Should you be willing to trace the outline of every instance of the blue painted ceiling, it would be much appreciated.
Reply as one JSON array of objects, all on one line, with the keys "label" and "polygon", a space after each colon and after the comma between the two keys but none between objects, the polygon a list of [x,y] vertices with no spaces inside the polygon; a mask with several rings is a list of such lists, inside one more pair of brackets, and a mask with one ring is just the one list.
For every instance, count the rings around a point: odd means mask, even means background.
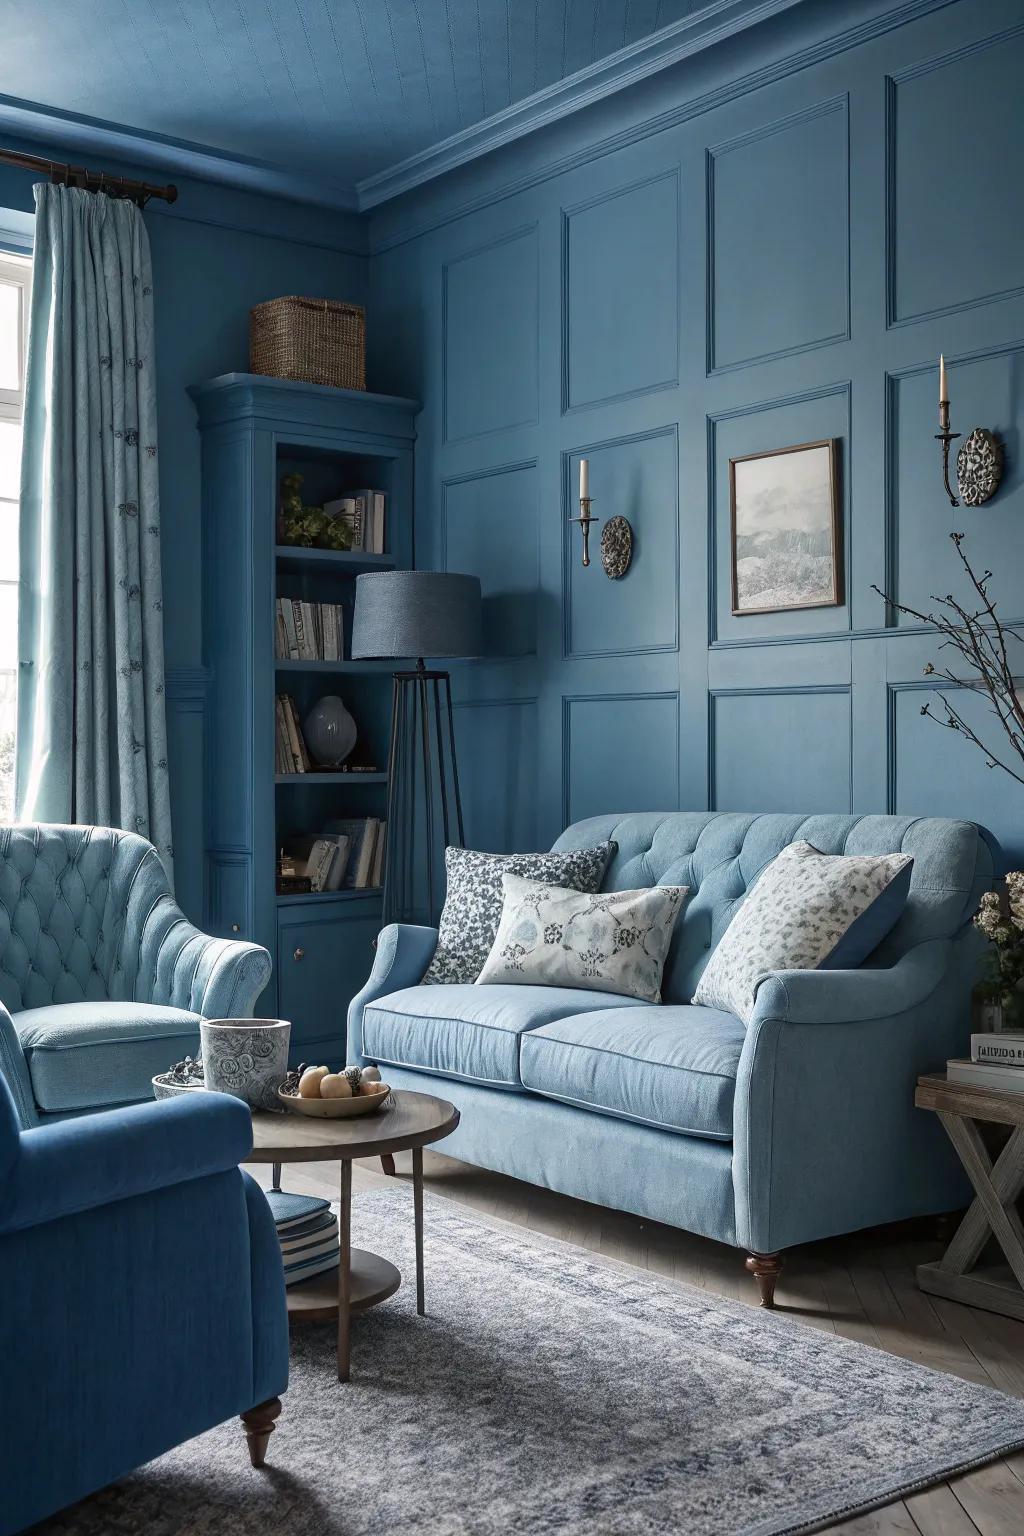
[{"label": "blue painted ceiling", "polygon": [[621,57],[629,59],[665,40],[745,14],[788,8],[789,0],[550,0],[0,0],[0,131],[42,133],[59,142],[62,131],[83,147],[124,143],[126,130],[155,163],[174,164],[162,150],[187,145],[215,161],[262,166],[300,181],[322,177],[334,191],[323,200],[364,206],[380,199],[355,192],[363,183],[535,97]]}]

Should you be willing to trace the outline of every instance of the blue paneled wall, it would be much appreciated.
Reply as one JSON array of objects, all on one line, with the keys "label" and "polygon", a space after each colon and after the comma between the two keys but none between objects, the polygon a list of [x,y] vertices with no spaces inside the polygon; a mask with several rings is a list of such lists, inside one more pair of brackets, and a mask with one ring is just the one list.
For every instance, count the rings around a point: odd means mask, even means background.
[{"label": "blue paneled wall", "polygon": [[[186,386],[248,365],[248,309],[261,300],[293,293],[364,301],[367,278],[365,228],[359,219],[177,178],[180,196],[176,205],[150,204],[146,215],[153,255],[157,363],[168,721],[178,896],[188,913],[199,919],[203,911],[204,790],[202,769],[204,733],[217,727],[208,717],[201,612],[200,448],[194,407],[186,393]],[[24,172],[0,165],[0,230],[4,227],[3,209],[32,210],[32,176]],[[19,143],[10,147],[79,162],[83,156],[55,147]],[[153,175],[100,158],[104,168],[130,175]]]},{"label": "blue paneled wall", "polygon": [[[813,2],[714,53],[646,82],[380,210],[371,221],[371,369],[376,387],[425,399],[417,450],[418,563],[479,572],[488,601],[487,656],[457,670],[458,720],[471,840],[490,847],[548,844],[567,819],[607,810],[696,807],[957,813],[987,822],[1019,860],[1024,857],[1024,789],[990,769],[971,747],[921,716],[935,644],[918,626],[887,613],[874,582],[917,607],[959,585],[948,533],[962,527],[980,566],[992,566],[1004,616],[1024,615],[1024,112],[1024,13],[1019,0],[960,0],[895,26],[884,0]],[[827,436],[840,439],[845,602],[840,607],[740,618],[730,613],[728,458]],[[1006,444],[1006,477],[998,498],[980,511],[950,509],[939,478],[936,362],[941,349],[949,360],[954,427],[991,426]],[[579,530],[568,527],[581,453],[589,457],[596,515],[627,514],[636,530],[635,563],[619,583],[580,565]],[[983,700],[957,695],[972,720],[985,721]]]}]

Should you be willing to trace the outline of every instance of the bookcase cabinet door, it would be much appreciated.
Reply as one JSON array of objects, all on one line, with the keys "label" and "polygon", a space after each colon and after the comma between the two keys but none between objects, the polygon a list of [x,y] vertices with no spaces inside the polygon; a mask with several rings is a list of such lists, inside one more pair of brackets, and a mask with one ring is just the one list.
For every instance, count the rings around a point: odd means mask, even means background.
[{"label": "bookcase cabinet door", "polygon": [[349,999],[363,986],[373,964],[373,942],[380,928],[379,902],[366,902],[366,910],[343,917],[314,910],[317,897],[309,903],[281,909],[278,915],[277,965],[279,1017],[291,1020],[291,1063],[320,1061],[335,1068],[346,1060],[346,1016]]}]

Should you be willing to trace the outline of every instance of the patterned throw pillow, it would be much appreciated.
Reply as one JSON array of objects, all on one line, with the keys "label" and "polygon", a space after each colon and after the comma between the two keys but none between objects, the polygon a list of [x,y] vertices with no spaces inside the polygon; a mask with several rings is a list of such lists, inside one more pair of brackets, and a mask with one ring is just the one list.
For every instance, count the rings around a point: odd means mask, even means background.
[{"label": "patterned throw pillow", "polygon": [[622,994],[658,1004],[662,975],[675,921],[687,893],[687,887],[661,886],[591,895],[507,874],[504,878],[505,900],[494,944],[476,984],[506,983],[578,988]]},{"label": "patterned throw pillow", "polygon": [[452,847],[446,848],[447,893],[439,924],[439,935],[435,954],[422,981],[428,984],[475,983],[491,948],[501,916],[504,897],[502,879],[505,872],[583,892],[597,892],[617,844],[608,841],[593,848],[554,853],[492,854]]},{"label": "patterned throw pillow", "polygon": [[899,919],[907,899],[913,862],[909,855],[866,856],[825,855],[806,842],[797,842],[784,849],[760,874],[728,926],[699,981],[692,1002],[728,1011],[749,1023],[759,982],[771,973],[788,970],[855,967],[868,957]]}]

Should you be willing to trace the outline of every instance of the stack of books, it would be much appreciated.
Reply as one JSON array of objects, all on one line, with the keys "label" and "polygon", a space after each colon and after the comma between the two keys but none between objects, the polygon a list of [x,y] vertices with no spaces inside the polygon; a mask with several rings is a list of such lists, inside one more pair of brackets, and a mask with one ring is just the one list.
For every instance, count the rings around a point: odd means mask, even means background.
[{"label": "stack of books", "polygon": [[329,516],[341,518],[352,530],[352,551],[382,555],[385,550],[385,532],[386,492],[372,489],[363,489],[324,504],[324,512]]},{"label": "stack of books", "polygon": [[1024,1033],[989,1033],[974,1033],[971,1038],[971,1060],[954,1059],[947,1062],[947,1080],[971,1086],[1013,1092],[1024,1092]]},{"label": "stack of books", "polygon": [[306,773],[312,771],[312,765],[304,739],[294,701],[289,694],[276,695],[275,774]]},{"label": "stack of books", "polygon": [[287,852],[301,869],[303,879],[313,893],[333,892],[343,889],[363,889],[379,887],[382,881],[386,822],[372,817],[330,821],[323,831],[290,839]]},{"label": "stack of books", "polygon": [[277,660],[328,660],[339,661],[344,659],[344,627],[343,608],[341,604],[313,603],[290,598],[278,597],[276,603],[275,655]]},{"label": "stack of books", "polygon": [[323,1198],[289,1193],[281,1190],[267,1191],[267,1199],[273,1214],[283,1257],[286,1286],[296,1284],[326,1270],[337,1268],[340,1256],[340,1241],[338,1219],[329,1202]]}]

